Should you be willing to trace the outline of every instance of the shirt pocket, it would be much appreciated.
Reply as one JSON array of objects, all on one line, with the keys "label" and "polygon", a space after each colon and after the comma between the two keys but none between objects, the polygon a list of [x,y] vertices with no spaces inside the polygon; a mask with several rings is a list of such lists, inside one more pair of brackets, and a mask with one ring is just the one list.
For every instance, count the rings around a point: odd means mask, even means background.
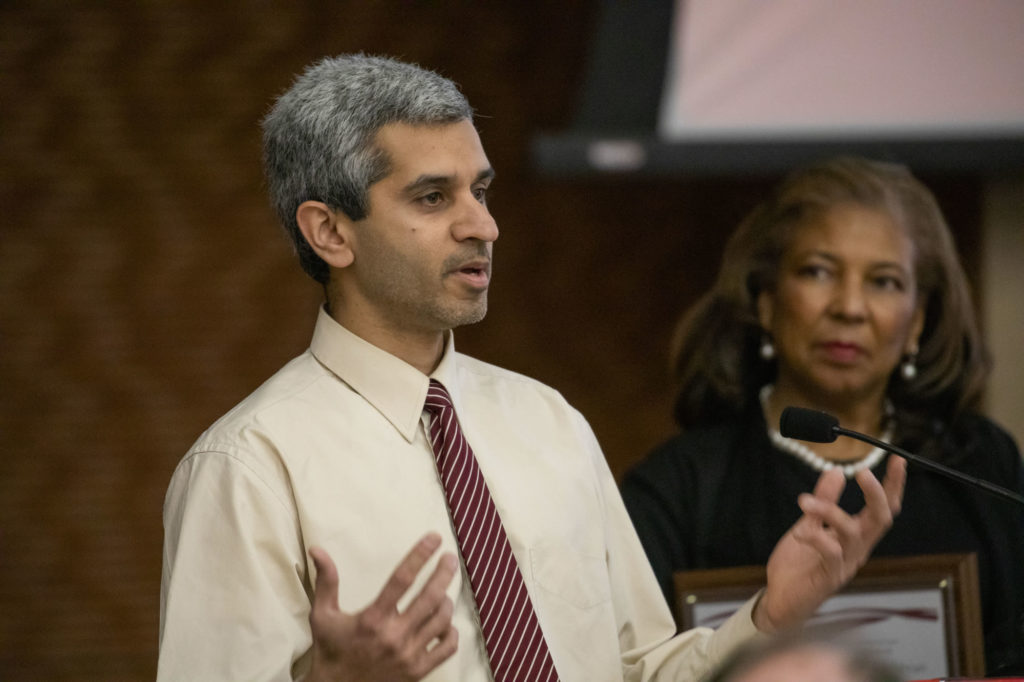
[{"label": "shirt pocket", "polygon": [[530,549],[530,567],[533,580],[540,590],[579,609],[587,610],[611,600],[611,592],[607,570],[607,564],[603,554],[593,550],[589,551],[567,544],[535,546]]}]

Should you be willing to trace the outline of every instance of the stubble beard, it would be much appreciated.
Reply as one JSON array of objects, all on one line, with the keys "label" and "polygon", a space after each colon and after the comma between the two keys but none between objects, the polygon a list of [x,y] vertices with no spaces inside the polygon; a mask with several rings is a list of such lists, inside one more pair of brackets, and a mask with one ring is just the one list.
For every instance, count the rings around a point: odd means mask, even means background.
[{"label": "stubble beard", "polygon": [[[441,287],[429,282],[432,278],[424,273],[406,258],[390,253],[378,257],[376,265],[377,271],[363,283],[364,297],[379,310],[386,311],[396,328],[415,328],[432,331],[443,331],[476,323],[484,319],[488,310],[488,289],[478,291],[468,295],[451,290],[443,283],[447,275],[441,274]],[[441,268],[442,273],[451,273],[458,264],[467,260],[465,255],[450,258]],[[477,254],[489,256],[489,252],[481,247]]]},{"label": "stubble beard", "polygon": [[484,319],[488,308],[487,293],[483,292],[477,300],[471,301],[472,305],[466,306],[455,305],[445,306],[437,306],[435,313],[437,319],[441,322],[444,329],[452,329],[477,323]]},{"label": "stubble beard", "polygon": [[377,292],[382,295],[386,308],[392,311],[391,317],[395,325],[409,329],[416,328],[426,331],[445,331],[477,323],[485,318],[488,308],[487,292],[485,291],[470,299],[452,299],[443,292],[436,296],[417,300],[400,291],[387,289]]}]

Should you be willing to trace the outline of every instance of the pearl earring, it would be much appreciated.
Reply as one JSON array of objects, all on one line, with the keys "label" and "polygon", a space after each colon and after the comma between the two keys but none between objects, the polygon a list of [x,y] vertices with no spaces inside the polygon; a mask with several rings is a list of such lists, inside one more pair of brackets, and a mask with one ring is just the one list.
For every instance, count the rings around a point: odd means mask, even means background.
[{"label": "pearl earring", "polygon": [[917,349],[915,348],[907,353],[900,366],[900,373],[902,378],[907,381],[913,380],[917,375],[916,359],[917,357]]},{"label": "pearl earring", "polygon": [[766,361],[774,359],[776,353],[775,348],[769,336],[767,334],[763,335],[761,344],[759,348],[759,353],[761,358]]}]

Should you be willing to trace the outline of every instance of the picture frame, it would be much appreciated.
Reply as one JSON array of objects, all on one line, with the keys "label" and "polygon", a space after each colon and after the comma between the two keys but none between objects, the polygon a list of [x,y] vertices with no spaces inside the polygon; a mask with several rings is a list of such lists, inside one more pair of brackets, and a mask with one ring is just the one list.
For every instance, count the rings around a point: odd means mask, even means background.
[{"label": "picture frame", "polygon": [[[985,674],[977,559],[974,553],[875,558],[868,561],[849,584],[827,601],[805,627],[811,630],[828,629],[839,638],[897,668],[906,679],[925,679],[954,676],[979,677]],[[677,572],[674,576],[676,600],[673,611],[677,624],[683,629],[703,626],[716,627],[766,585],[765,566],[747,566]]]}]

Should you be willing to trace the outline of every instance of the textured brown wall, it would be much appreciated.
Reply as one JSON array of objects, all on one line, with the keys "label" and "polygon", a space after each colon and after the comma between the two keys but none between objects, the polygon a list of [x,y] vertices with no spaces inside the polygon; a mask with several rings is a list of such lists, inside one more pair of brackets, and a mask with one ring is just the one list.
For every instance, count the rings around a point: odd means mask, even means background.
[{"label": "textured brown wall", "polygon": [[[526,155],[530,134],[564,127],[570,118],[594,8],[590,2],[406,2],[89,3],[7,2],[0,4],[0,455],[0,680],[147,680],[155,674],[163,490],[174,465],[200,431],[307,344],[320,291],[301,274],[268,209],[260,177],[258,119],[304,65],[322,55],[356,50],[397,55],[439,70],[459,82],[481,115],[477,125],[498,174],[491,203],[501,228],[491,312],[486,322],[457,333],[460,349],[554,384],[591,419],[616,475],[671,431],[664,353],[673,319],[711,279],[725,234],[772,179],[548,182],[531,173]],[[945,197],[969,244],[977,192],[948,181]]]}]

